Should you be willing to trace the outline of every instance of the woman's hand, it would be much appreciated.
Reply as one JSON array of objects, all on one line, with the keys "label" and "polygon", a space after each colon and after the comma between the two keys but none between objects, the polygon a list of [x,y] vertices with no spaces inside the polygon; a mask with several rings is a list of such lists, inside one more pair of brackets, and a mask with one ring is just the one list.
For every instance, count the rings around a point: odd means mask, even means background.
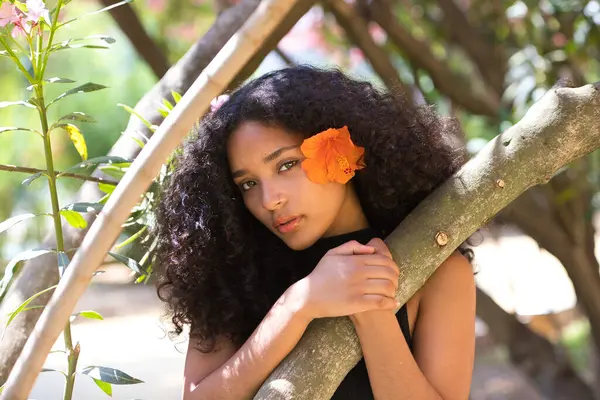
[{"label": "woman's hand", "polygon": [[395,298],[399,275],[399,271],[397,266],[389,256],[377,253],[376,247],[363,245],[355,241],[351,241],[329,251],[321,260],[314,270],[306,277],[295,283],[295,287],[303,298],[303,311],[311,318],[347,316],[371,310],[394,310],[397,306]]},{"label": "woman's hand", "polygon": [[[383,240],[379,238],[374,238],[368,242],[367,246],[373,247],[375,250],[375,254],[383,255],[387,257],[391,260],[393,260],[392,255],[389,249]],[[384,310],[380,311],[376,310],[370,310],[363,312],[354,314],[349,316],[349,317],[354,324],[358,322],[362,321],[366,318],[372,317],[377,318],[379,314],[388,312],[392,312],[396,310]]]}]

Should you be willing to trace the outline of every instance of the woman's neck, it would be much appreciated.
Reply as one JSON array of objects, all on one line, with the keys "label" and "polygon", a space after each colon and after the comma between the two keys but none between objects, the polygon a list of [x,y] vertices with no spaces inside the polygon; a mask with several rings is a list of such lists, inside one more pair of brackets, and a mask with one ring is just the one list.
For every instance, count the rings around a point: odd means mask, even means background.
[{"label": "woman's neck", "polygon": [[327,237],[341,235],[370,227],[355,190],[351,184],[346,185],[347,192],[343,203],[333,223],[322,237]]}]

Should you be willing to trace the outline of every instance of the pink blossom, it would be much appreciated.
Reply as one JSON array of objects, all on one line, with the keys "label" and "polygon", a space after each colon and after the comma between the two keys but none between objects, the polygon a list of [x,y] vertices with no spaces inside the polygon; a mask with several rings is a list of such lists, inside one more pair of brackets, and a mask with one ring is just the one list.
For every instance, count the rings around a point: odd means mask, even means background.
[{"label": "pink blossom", "polygon": [[31,25],[27,24],[23,14],[19,13],[15,21],[14,22],[14,27],[11,32],[11,36],[14,38],[18,38],[20,36],[25,36],[30,33],[31,29]]},{"label": "pink blossom", "polygon": [[228,95],[220,95],[213,99],[210,104],[211,112],[215,112],[217,110],[228,100],[230,96]]},{"label": "pink blossom", "polygon": [[0,7],[0,27],[6,26],[7,24],[14,23],[19,20],[19,15],[15,6],[11,3],[5,2]]},{"label": "pink blossom", "polygon": [[149,9],[156,13],[164,11],[164,10],[166,6],[166,0],[149,0],[147,1],[148,7]]},{"label": "pink blossom", "polygon": [[48,24],[50,20],[49,16],[49,12],[44,3],[43,0],[27,0],[26,3],[28,11],[27,16],[27,20],[35,24],[39,22],[40,18],[43,18]]}]

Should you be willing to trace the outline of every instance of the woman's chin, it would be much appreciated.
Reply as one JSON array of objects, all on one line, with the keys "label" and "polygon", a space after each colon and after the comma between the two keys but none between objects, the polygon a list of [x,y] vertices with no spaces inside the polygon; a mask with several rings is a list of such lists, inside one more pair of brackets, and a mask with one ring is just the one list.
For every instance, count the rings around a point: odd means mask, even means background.
[{"label": "woman's chin", "polygon": [[293,235],[278,235],[287,246],[291,249],[297,251],[303,250],[313,245],[319,238],[315,238],[307,237],[307,235],[303,235],[299,232],[297,232]]}]

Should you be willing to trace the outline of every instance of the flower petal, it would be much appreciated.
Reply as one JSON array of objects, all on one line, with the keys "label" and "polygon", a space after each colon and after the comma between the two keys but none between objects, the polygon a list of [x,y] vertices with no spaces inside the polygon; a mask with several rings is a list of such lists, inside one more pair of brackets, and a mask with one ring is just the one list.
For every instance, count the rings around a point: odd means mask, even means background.
[{"label": "flower petal", "polygon": [[316,158],[319,156],[319,152],[324,144],[324,140],[316,135],[311,137],[304,140],[300,148],[301,151],[306,158]]},{"label": "flower petal", "polygon": [[304,170],[309,180],[310,180],[316,183],[324,184],[328,182],[327,173],[327,167],[323,159],[312,159],[306,158],[301,164],[302,169]]}]

